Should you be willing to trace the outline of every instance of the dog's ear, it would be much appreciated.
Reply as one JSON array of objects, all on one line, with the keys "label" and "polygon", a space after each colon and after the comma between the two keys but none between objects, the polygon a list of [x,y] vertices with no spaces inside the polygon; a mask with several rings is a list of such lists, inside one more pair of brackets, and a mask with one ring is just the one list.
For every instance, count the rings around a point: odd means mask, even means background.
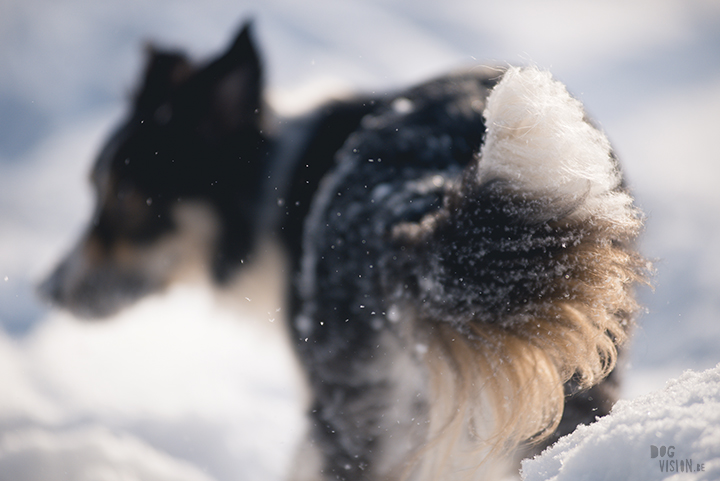
[{"label": "dog's ear", "polygon": [[136,96],[135,102],[138,107],[159,105],[168,100],[169,92],[176,86],[182,83],[191,76],[194,70],[186,56],[178,52],[169,52],[161,51],[151,44],[146,44],[147,57],[144,78],[141,87]]},{"label": "dog's ear", "polygon": [[251,38],[250,24],[246,23],[226,52],[206,67],[199,75],[208,90],[210,111],[202,130],[213,136],[235,133],[246,128],[255,128],[259,125],[262,81],[259,55]]}]

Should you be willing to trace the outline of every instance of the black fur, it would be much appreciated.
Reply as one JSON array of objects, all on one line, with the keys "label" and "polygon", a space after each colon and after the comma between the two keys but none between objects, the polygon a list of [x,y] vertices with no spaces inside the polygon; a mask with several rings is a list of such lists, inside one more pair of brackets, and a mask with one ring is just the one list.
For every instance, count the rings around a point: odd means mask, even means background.
[{"label": "black fur", "polygon": [[224,281],[237,263],[248,255],[254,239],[246,234],[255,230],[262,175],[271,149],[267,138],[261,133],[260,86],[262,82],[259,59],[245,27],[227,52],[204,67],[196,69],[182,54],[151,52],[144,83],[135,100],[131,114],[110,144],[120,143],[113,152],[100,156],[110,164],[98,163],[94,177],[97,190],[105,189],[98,171],[108,169],[120,196],[135,191],[142,199],[151,199],[149,223],[128,230],[121,219],[106,219],[107,212],[99,209],[100,216],[96,221],[98,234],[109,243],[125,235],[148,243],[172,227],[168,210],[171,204],[196,199],[210,202],[223,220],[222,232],[213,266],[213,272],[217,281]]},{"label": "black fur", "polygon": [[281,214],[280,228],[283,241],[289,252],[293,270],[299,272],[299,263],[302,253],[302,237],[303,225],[315,193],[322,178],[335,165],[335,154],[342,147],[348,136],[358,128],[362,118],[374,108],[377,100],[369,98],[359,98],[345,101],[333,101],[321,107],[312,115],[317,116],[301,155],[290,164],[279,164],[278,168],[284,168],[290,171],[290,184],[280,206]]}]

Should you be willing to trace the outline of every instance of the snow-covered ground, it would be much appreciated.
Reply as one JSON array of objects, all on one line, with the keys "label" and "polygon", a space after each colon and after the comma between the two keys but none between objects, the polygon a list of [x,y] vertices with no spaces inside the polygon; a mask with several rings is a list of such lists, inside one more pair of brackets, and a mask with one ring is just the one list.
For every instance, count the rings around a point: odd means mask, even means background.
[{"label": "snow-covered ground", "polygon": [[[283,336],[276,263],[257,270],[271,277],[260,286],[252,281],[240,286],[235,304],[220,301],[204,286],[182,286],[145,301],[107,322],[84,323],[40,304],[32,288],[78,237],[92,210],[92,196],[86,180],[90,164],[105,135],[120,118],[142,64],[142,43],[147,40],[185,48],[197,59],[222,49],[245,18],[254,18],[254,32],[264,56],[271,99],[280,110],[291,112],[328,91],[382,90],[413,83],[454,68],[487,62],[532,63],[551,70],[584,104],[608,134],[624,164],[632,187],[649,218],[642,248],[656,263],[655,289],[641,291],[648,312],[641,318],[628,359],[623,403],[605,423],[578,432],[539,461],[526,464],[527,480],[577,475],[577,465],[598,472],[610,464],[624,466],[613,479],[665,479],[649,446],[676,446],[677,457],[706,463],[706,471],[682,476],[717,480],[717,434],[718,372],[686,375],[662,393],[665,383],[689,368],[699,372],[720,362],[720,188],[720,149],[717,145],[720,105],[720,3],[714,0],[498,1],[361,0],[298,2],[289,0],[156,1],[6,0],[0,3],[0,364],[0,480],[281,480],[303,427],[301,382]],[[715,423],[708,451],[690,442],[697,418]],[[557,475],[559,465],[572,466],[565,475]],[[663,434],[652,443],[649,428]]]},{"label": "snow-covered ground", "polygon": [[523,461],[523,481],[614,481],[621,480],[644,481],[688,479],[714,481],[720,479],[720,364],[715,368],[699,373],[688,371],[679,378],[668,383],[664,390],[641,396],[632,400],[621,400],[615,406],[612,413],[589,426],[581,426],[573,433],[563,438],[536,459]]}]

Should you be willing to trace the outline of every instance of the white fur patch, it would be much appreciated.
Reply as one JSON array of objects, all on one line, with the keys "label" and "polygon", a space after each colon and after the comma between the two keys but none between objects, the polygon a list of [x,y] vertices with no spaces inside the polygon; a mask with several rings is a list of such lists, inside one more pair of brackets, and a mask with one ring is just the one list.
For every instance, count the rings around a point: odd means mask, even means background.
[{"label": "white fur patch", "polygon": [[509,181],[518,189],[539,196],[575,204],[582,198],[581,207],[573,214],[580,217],[598,216],[622,223],[632,221],[629,216],[632,199],[624,193],[614,192],[622,178],[611,155],[610,144],[604,134],[585,121],[585,114],[581,103],[570,95],[563,84],[552,79],[550,73],[531,68],[510,68],[489,96],[484,114],[487,127],[486,140],[482,151],[479,171],[480,181],[498,178]]}]

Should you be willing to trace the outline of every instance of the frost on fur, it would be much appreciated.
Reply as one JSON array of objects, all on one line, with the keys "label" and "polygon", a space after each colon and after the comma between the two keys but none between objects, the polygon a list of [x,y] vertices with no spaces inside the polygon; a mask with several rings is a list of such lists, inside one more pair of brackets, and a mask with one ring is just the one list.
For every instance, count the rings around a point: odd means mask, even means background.
[{"label": "frost on fur", "polygon": [[[395,236],[411,249],[405,268],[413,272],[420,298],[411,301],[419,311],[418,316],[433,333],[434,344],[427,360],[436,376],[435,398],[430,404],[437,437],[455,427],[457,436],[446,438],[447,450],[457,453],[458,439],[472,439],[487,452],[552,432],[562,414],[564,397],[563,384],[573,377],[583,389],[598,383],[614,368],[618,346],[624,341],[637,308],[631,287],[644,279],[646,264],[632,247],[641,227],[641,218],[623,186],[621,174],[606,137],[586,120],[581,104],[545,71],[510,68],[489,96],[484,114],[487,127],[486,138],[477,162],[467,168],[461,179],[448,192],[443,208],[417,223],[397,226]],[[450,390],[441,373],[456,372]],[[468,468],[477,458],[476,452],[468,458]],[[437,467],[439,461],[427,461]]]}]

